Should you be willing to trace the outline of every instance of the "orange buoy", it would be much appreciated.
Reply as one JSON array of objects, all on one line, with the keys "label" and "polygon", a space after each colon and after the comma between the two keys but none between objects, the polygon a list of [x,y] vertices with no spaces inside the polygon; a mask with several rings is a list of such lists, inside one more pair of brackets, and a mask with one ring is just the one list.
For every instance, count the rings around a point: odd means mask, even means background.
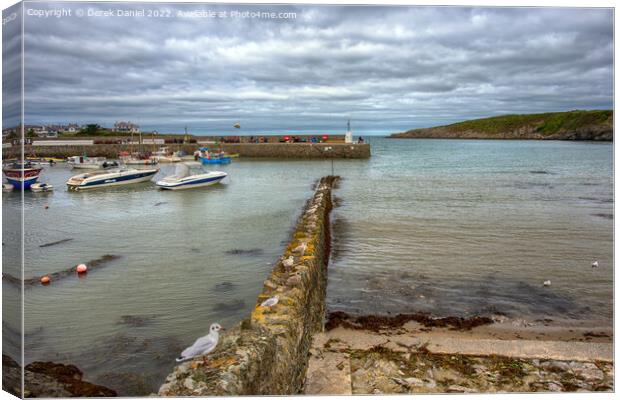
[{"label": "orange buoy", "polygon": [[84,264],[79,264],[76,269],[77,273],[86,273],[88,269],[86,265]]},{"label": "orange buoy", "polygon": [[40,278],[40,280],[41,284],[46,285],[50,283],[51,282],[51,278],[48,276],[46,275]]}]

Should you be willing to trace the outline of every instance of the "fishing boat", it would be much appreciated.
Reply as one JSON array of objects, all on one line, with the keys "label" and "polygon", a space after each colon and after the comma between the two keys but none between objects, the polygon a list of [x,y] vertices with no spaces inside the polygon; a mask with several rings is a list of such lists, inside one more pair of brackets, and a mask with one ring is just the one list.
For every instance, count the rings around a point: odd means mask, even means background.
[{"label": "fishing boat", "polygon": [[161,163],[171,163],[178,162],[182,161],[180,156],[176,155],[166,147],[161,147],[158,151],[154,152],[152,158],[156,160]]},{"label": "fishing boat", "polygon": [[28,157],[27,156],[26,161],[31,163],[35,165],[54,165],[56,162],[56,160],[52,158],[42,158],[44,157],[38,158],[34,158]]},{"label": "fishing boat", "polygon": [[35,165],[27,161],[26,162],[20,161],[14,161],[3,166],[3,172],[9,184],[10,184],[17,188],[29,189],[32,184],[36,182],[43,169],[42,167]]},{"label": "fishing boat", "polygon": [[97,157],[77,156],[67,157],[67,162],[72,168],[77,169],[99,169],[103,167],[104,163],[108,162],[105,157]]},{"label": "fishing boat", "polygon": [[39,192],[49,192],[53,191],[53,186],[50,184],[37,182],[31,185],[31,191],[36,193]]},{"label": "fishing boat", "polygon": [[80,174],[72,177],[66,182],[68,189],[76,191],[103,187],[125,185],[148,181],[160,170],[156,168],[152,169],[139,169],[119,168],[119,169],[107,171],[96,171]]},{"label": "fishing boat", "polygon": [[218,153],[213,153],[207,148],[200,148],[197,154],[203,164],[207,165],[210,164],[229,164],[232,160],[230,156],[226,155],[223,151]]},{"label": "fishing boat", "polygon": [[194,174],[191,173],[188,164],[184,163],[179,163],[176,167],[174,175],[166,177],[155,183],[159,188],[167,190],[177,190],[195,188],[217,184],[227,176],[227,173],[219,171],[207,171],[201,168],[200,173]]},{"label": "fishing boat", "polygon": [[130,154],[127,152],[121,152],[119,155],[119,159],[126,165],[156,165],[159,161],[153,157],[152,157],[150,153],[140,153],[138,152]]}]

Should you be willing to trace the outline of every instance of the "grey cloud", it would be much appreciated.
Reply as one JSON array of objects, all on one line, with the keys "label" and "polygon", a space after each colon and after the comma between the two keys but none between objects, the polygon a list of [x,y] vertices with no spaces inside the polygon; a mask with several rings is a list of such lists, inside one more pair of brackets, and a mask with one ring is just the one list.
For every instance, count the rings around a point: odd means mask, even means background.
[{"label": "grey cloud", "polygon": [[[179,132],[186,123],[193,132],[232,134],[232,122],[241,121],[245,132],[276,132],[284,130],[343,131],[345,118],[352,117],[356,130],[385,133],[491,115],[589,108],[611,108],[613,95],[613,16],[612,9],[418,7],[186,5],[180,4],[156,5],[158,10],[230,9],[297,12],[295,20],[237,19],[233,20],[116,18],[26,18],[26,116],[28,122],[96,122],[107,125],[124,118],[139,122],[144,128]],[[64,5],[79,8],[106,9],[107,4]],[[3,89],[6,108],[14,95]],[[144,6],[114,4],[114,8],[137,8]],[[5,33],[4,54],[12,41]],[[53,9],[54,2],[36,5]]]}]

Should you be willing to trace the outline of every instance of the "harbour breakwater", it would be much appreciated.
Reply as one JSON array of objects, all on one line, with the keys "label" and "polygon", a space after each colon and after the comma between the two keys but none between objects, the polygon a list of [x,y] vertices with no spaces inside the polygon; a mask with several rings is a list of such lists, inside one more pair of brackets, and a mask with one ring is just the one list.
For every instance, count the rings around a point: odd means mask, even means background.
[{"label": "harbour breakwater", "polygon": [[[274,267],[264,284],[263,289],[250,316],[222,336],[215,351],[209,354],[206,364],[200,357],[181,364],[169,375],[159,391],[160,396],[267,395],[289,395],[299,393],[303,387],[313,335],[322,329],[326,309],[325,300],[327,277],[327,265],[330,252],[330,212],[332,208],[332,189],[339,178],[327,175],[318,182],[313,196],[307,203],[284,254]],[[263,301],[276,295],[280,298],[276,305],[269,307],[261,305]]]},{"label": "harbour breakwater", "polygon": [[[370,145],[366,143],[359,144],[333,143],[224,143],[220,144],[170,144],[165,146],[171,151],[177,151],[181,150],[191,154],[201,146],[217,149],[221,148],[225,151],[231,153],[238,153],[241,157],[256,158],[297,159],[363,159],[371,157]],[[94,144],[92,145],[28,146],[23,150],[27,156],[63,158],[79,155],[94,157],[104,157],[112,159],[118,158],[119,153],[142,150],[148,152],[155,152],[162,146],[150,144],[139,145],[117,144]],[[21,151],[19,145],[3,149],[3,159],[19,158]]]}]

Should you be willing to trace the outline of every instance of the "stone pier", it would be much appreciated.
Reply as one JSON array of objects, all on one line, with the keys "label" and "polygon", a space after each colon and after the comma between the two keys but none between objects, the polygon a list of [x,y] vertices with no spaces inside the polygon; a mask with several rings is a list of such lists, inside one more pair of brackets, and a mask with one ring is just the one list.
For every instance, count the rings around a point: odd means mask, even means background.
[{"label": "stone pier", "polygon": [[[235,327],[223,334],[215,351],[208,355],[206,365],[200,357],[180,364],[173,370],[159,390],[160,396],[216,396],[261,395],[288,395],[300,393],[303,388],[313,336],[322,329],[325,312],[325,298],[327,279],[327,266],[330,250],[330,212],[332,208],[332,189],[338,178],[328,175],[318,182],[314,195],[307,203],[285,252],[264,283],[263,289],[250,316]],[[263,301],[277,295],[280,301],[273,307],[260,306]]]}]

